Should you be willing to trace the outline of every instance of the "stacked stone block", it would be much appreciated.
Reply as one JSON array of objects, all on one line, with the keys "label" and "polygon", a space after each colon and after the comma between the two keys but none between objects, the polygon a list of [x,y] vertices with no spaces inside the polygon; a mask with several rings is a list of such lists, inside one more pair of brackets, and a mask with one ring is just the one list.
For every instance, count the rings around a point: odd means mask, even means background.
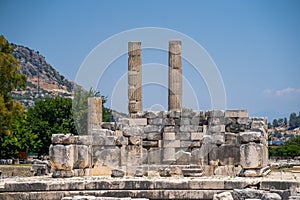
[{"label": "stacked stone block", "polygon": [[228,111],[219,110],[205,111],[183,110],[185,111],[148,111],[138,112],[135,118],[123,118],[116,122],[106,122],[101,124],[103,129],[93,130],[91,135],[82,136],[62,135],[54,135],[50,149],[52,168],[55,172],[54,176],[64,177],[78,175],[107,175],[118,176],[122,174],[129,176],[139,176],[159,174],[161,176],[201,176],[208,176],[217,175],[234,176],[238,175],[247,176],[264,176],[268,171],[267,165],[268,159],[266,125],[266,118],[249,118],[247,111],[242,110]]}]

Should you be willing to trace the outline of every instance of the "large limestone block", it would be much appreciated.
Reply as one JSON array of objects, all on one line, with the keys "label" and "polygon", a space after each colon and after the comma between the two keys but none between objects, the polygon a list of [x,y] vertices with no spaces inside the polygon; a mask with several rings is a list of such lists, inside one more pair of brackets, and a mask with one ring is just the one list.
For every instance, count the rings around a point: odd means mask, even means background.
[{"label": "large limestone block", "polygon": [[51,168],[55,170],[71,170],[73,169],[74,161],[74,145],[51,145],[49,149],[49,154],[50,158]]},{"label": "large limestone block", "polygon": [[240,135],[241,142],[262,142],[264,139],[263,134],[262,136],[261,132],[241,132]]},{"label": "large limestone block", "polygon": [[123,131],[123,135],[128,137],[129,136],[141,136],[144,132],[142,128],[134,126],[132,127],[128,126],[130,127],[124,127]]},{"label": "large limestone block", "polygon": [[147,139],[151,141],[160,140],[162,139],[162,134],[159,132],[151,132],[147,134]]},{"label": "large limestone block", "polygon": [[161,164],[162,158],[162,152],[161,148],[150,148],[148,151],[148,164]]},{"label": "large limestone block", "polygon": [[221,118],[225,117],[225,111],[223,110],[210,110],[212,111],[208,111],[206,114],[208,117],[213,118]]},{"label": "large limestone block", "polygon": [[181,150],[182,151],[177,151],[179,152],[175,153],[176,164],[183,165],[189,165],[191,162],[191,154],[190,152],[186,152]]},{"label": "large limestone block", "polygon": [[105,148],[100,146],[93,146],[93,165],[96,166],[107,166],[113,168],[120,166],[121,154],[120,148],[116,147]]},{"label": "large limestone block", "polygon": [[203,146],[200,148],[194,148],[191,153],[191,164],[200,165],[208,165],[208,154]]},{"label": "large limestone block", "polygon": [[74,141],[75,139],[74,143],[80,145],[89,145],[93,143],[91,142],[92,140],[90,136],[88,135],[77,135],[79,136],[74,136]]},{"label": "large limestone block", "polygon": [[246,110],[226,110],[225,113],[225,117],[234,118],[248,118],[248,111]]},{"label": "large limestone block", "polygon": [[108,166],[94,166],[94,167],[90,169],[90,175],[93,176],[111,176],[112,172],[112,168]]},{"label": "large limestone block", "polygon": [[52,174],[52,177],[55,178],[69,178],[74,176],[74,174],[73,170],[54,170]]},{"label": "large limestone block", "polygon": [[171,148],[167,147],[169,148],[163,148],[163,163],[168,164],[170,164],[176,161],[175,156],[175,148]]},{"label": "large limestone block", "polygon": [[73,144],[75,141],[74,135],[70,134],[52,134],[52,139],[51,137],[52,143],[53,144]]},{"label": "large limestone block", "polygon": [[239,134],[233,133],[225,133],[224,138],[225,136],[225,144],[238,145],[240,144],[240,139],[238,135]]},{"label": "large limestone block", "polygon": [[209,164],[214,166],[218,166],[219,165],[220,151],[218,146],[216,145],[211,145],[209,153]]},{"label": "large limestone block", "polygon": [[242,144],[240,147],[240,162],[241,166],[245,169],[249,169],[262,168],[263,166],[263,165],[264,145],[251,142],[247,144]]},{"label": "large limestone block", "polygon": [[129,119],[129,126],[143,126],[147,125],[147,119],[145,118],[136,118],[134,119]]},{"label": "large limestone block", "polygon": [[208,128],[207,132],[208,131],[210,133],[218,133],[225,132],[225,125],[209,125]]},{"label": "large limestone block", "polygon": [[160,127],[156,125],[148,125],[144,127],[144,131],[145,133],[156,132],[160,132]]},{"label": "large limestone block", "polygon": [[191,135],[191,140],[201,140],[201,139],[204,135],[204,133],[202,132],[192,132]]},{"label": "large limestone block", "polygon": [[220,165],[238,165],[240,162],[240,155],[239,150],[240,150],[239,146],[234,145],[230,145],[224,144],[219,147],[219,157]]},{"label": "large limestone block", "polygon": [[76,169],[82,169],[87,168],[91,166],[91,152],[89,147],[85,145],[77,145],[73,148],[75,149],[74,158],[74,164],[73,168]]},{"label": "large limestone block", "polygon": [[224,125],[225,123],[225,118],[223,117],[212,117],[214,118],[210,117],[208,119],[208,124],[213,126],[216,125]]},{"label": "large limestone block", "polygon": [[234,200],[230,192],[221,192],[223,193],[215,194],[214,193],[213,200]]}]

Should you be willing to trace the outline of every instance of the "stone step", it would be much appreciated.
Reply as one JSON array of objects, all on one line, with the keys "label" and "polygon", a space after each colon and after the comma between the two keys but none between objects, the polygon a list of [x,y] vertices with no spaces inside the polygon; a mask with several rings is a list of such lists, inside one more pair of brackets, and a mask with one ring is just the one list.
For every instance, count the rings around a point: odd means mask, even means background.
[{"label": "stone step", "polygon": [[231,190],[166,190],[163,189],[159,190],[97,190],[89,191],[91,190],[77,191],[50,191],[44,192],[46,191],[36,192],[10,192],[0,193],[0,199],[32,199],[55,200],[60,200],[65,197],[83,196],[107,197],[114,197],[118,198],[125,197],[129,197],[133,199],[136,198],[144,198],[153,200],[160,199],[167,199],[178,200],[189,199],[193,200],[200,199],[208,200],[209,199],[213,199],[213,195],[222,192],[229,191]]},{"label": "stone step", "polygon": [[201,168],[183,168],[182,171],[183,176],[188,177],[201,177],[203,175],[202,170]]}]

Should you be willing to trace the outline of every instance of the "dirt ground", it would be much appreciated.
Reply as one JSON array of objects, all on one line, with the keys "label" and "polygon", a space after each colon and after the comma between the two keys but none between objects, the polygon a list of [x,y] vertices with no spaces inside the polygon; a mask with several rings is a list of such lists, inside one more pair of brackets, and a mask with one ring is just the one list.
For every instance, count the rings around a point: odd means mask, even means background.
[{"label": "dirt ground", "polygon": [[10,177],[14,176],[25,177],[33,176],[33,173],[29,170],[31,169],[31,165],[0,165],[0,169],[2,172],[2,177]]}]

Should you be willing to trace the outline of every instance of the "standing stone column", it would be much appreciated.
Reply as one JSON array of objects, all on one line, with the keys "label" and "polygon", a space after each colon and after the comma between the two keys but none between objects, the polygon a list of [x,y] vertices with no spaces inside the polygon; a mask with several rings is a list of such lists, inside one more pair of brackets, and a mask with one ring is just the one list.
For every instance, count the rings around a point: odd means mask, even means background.
[{"label": "standing stone column", "polygon": [[93,130],[98,130],[102,128],[101,126],[102,122],[102,99],[99,97],[89,97],[88,100],[88,133],[89,135],[92,134]]},{"label": "standing stone column", "polygon": [[173,110],[180,111],[182,110],[182,68],[181,47],[181,41],[169,41],[169,77],[168,82],[169,86],[168,97],[168,110],[171,111]]},{"label": "standing stone column", "polygon": [[137,113],[138,112],[142,111],[142,62],[141,51],[142,53],[141,46],[141,42],[128,42],[128,101],[129,99],[128,107],[129,113],[132,118],[135,118]]}]

